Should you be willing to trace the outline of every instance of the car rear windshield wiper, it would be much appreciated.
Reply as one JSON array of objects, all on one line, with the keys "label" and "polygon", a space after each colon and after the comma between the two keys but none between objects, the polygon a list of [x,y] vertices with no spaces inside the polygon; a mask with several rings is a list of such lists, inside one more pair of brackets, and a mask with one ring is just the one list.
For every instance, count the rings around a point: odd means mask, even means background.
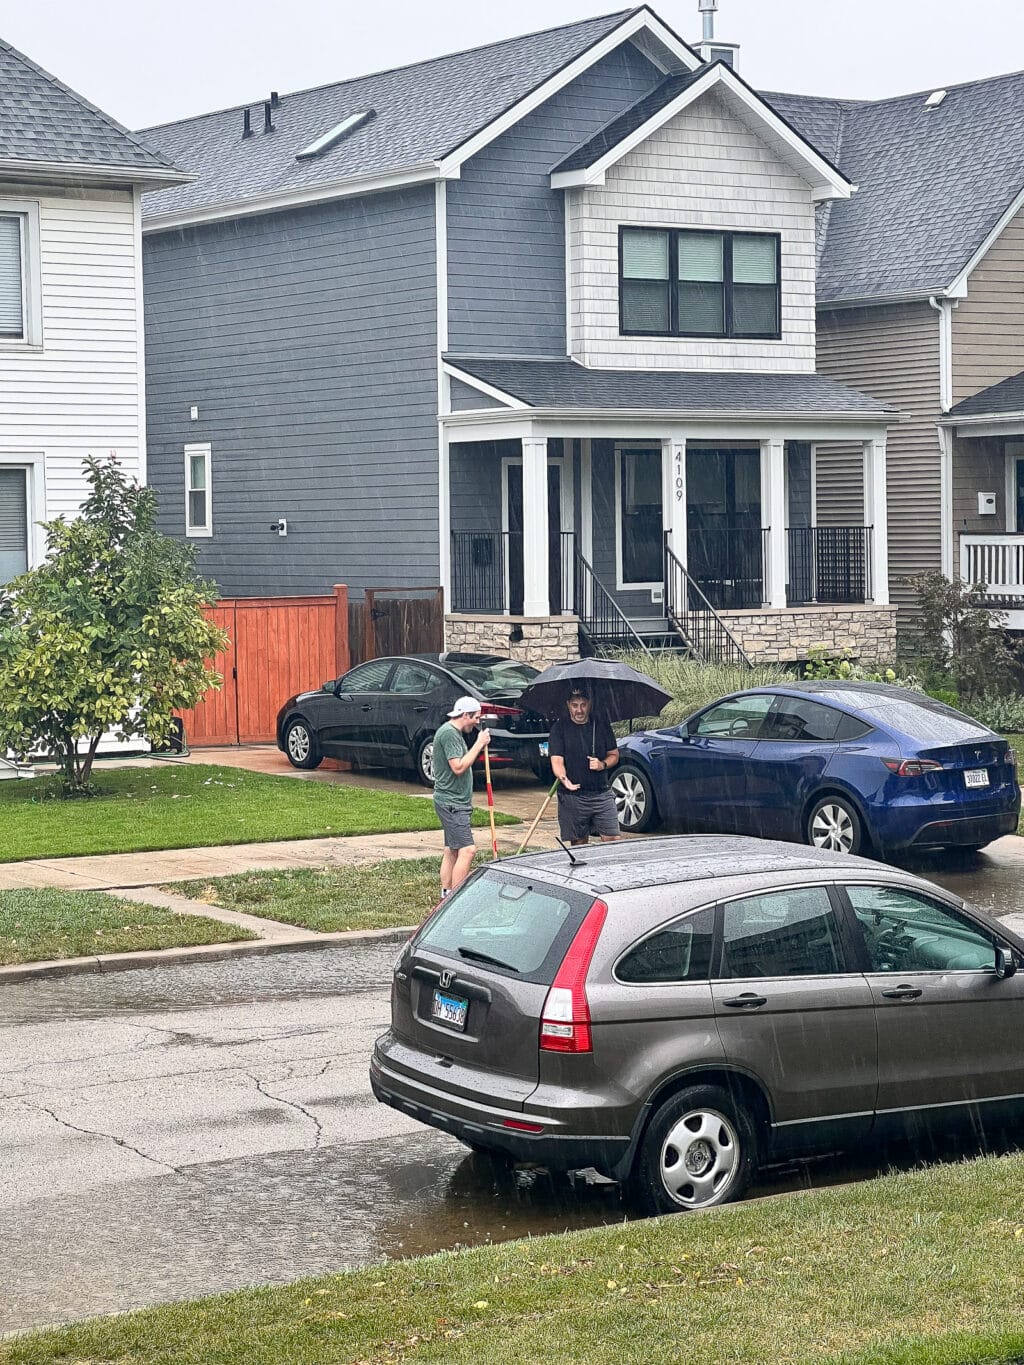
[{"label": "car rear windshield wiper", "polygon": [[466,947],[458,947],[457,950],[459,954],[466,958],[495,966],[518,973],[520,969],[491,955]]}]

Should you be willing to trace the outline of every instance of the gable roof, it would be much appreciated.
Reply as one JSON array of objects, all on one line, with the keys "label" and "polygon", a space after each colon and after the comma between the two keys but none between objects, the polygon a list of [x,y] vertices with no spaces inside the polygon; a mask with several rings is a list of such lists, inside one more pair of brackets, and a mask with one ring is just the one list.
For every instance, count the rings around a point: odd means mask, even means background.
[{"label": "gable roof", "polygon": [[478,381],[491,396],[508,402],[508,407],[563,411],[652,412],[684,412],[688,415],[759,417],[765,415],[792,417],[856,419],[885,423],[895,420],[895,410],[822,374],[812,373],[743,373],[739,372],[591,369],[569,359],[507,359],[491,357],[457,357],[445,357],[449,374],[466,382]]},{"label": "gable roof", "polygon": [[[642,6],[394,69],[283,96],[273,112],[274,134],[264,134],[262,101],[253,106],[253,137],[242,140],[243,106],[145,130],[145,139],[196,172],[195,184],[145,196],[145,212],[151,227],[257,210],[273,202],[324,197],[334,188],[378,185],[385,178],[413,180],[458,174],[458,165],[484,139],[526,112],[527,103],[543,97],[547,83],[569,80],[578,64],[583,68],[630,38],[660,51],[664,65],[698,65],[701,60],[646,7]],[[297,154],[347,117],[369,110],[376,114],[319,156],[297,161]]]},{"label": "gable roof", "polygon": [[110,180],[113,176],[135,183],[175,184],[188,178],[167,156],[151,147],[0,38],[0,174],[5,178]]},{"label": "gable roof", "polygon": [[669,75],[651,92],[644,96],[556,166],[550,180],[554,188],[603,183],[606,170],[696,100],[713,89],[787,161],[812,187],[815,199],[848,198],[854,187],[826,157],[768,104],[725,62],[717,61],[693,72]]},{"label": "gable roof", "polygon": [[953,406],[946,415],[946,420],[969,418],[1004,418],[1024,414],[1024,371],[985,389]]},{"label": "gable roof", "polygon": [[1024,140],[1019,133],[1024,116],[1024,72],[948,87],[946,97],[934,108],[926,108],[927,91],[880,101],[840,101],[782,94],[766,95],[773,107],[832,159],[859,188],[851,200],[828,205],[819,244],[818,303],[823,304],[863,303],[963,293],[962,277],[1014,209],[1024,188]]}]

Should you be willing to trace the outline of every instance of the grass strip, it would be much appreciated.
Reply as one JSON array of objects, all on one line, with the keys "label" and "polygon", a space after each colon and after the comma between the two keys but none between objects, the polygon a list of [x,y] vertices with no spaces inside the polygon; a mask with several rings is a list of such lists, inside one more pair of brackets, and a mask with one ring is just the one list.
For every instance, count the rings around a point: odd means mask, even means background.
[{"label": "grass strip", "polygon": [[0,890],[0,966],[86,956],[248,940],[258,936],[244,929],[201,916],[179,914],[157,907],[95,892],[42,889]]},{"label": "grass strip", "polygon": [[983,1333],[979,1334],[956,1332],[939,1337],[925,1337],[903,1342],[890,1349],[876,1348],[835,1359],[828,1365],[1024,1365],[1024,1331],[1018,1329],[1008,1333]]},{"label": "grass strip", "polygon": [[418,924],[439,899],[439,858],[386,860],[362,866],[257,871],[217,878],[177,882],[164,889],[209,904],[323,932],[397,927]]},{"label": "grass strip", "polygon": [[909,1365],[960,1365],[980,1357],[955,1353],[974,1339],[1017,1352],[1020,1339],[1024,1224],[1013,1194],[1024,1182],[1024,1153],[892,1174],[853,1186],[801,1193],[707,1213],[566,1234],[401,1262],[88,1322],[0,1343],[0,1365],[99,1365],[318,1365],[322,1362],[444,1362],[448,1365],[507,1365],[511,1361],[588,1365],[620,1365],[624,1361],[733,1361],[757,1365],[817,1365],[884,1360]]},{"label": "grass strip", "polygon": [[[94,776],[101,793],[95,798],[66,801],[53,777],[0,783],[0,861],[277,841],[307,838],[440,829],[430,798],[255,773],[212,765],[190,763],[164,767],[105,769]],[[475,825],[487,824],[487,813],[474,811]],[[498,824],[518,823],[515,817],[498,814]]]}]

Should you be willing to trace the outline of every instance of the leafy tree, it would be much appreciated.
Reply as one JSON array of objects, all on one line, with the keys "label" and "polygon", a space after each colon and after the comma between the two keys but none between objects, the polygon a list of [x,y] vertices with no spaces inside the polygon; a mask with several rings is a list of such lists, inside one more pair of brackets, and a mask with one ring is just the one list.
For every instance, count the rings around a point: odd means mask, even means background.
[{"label": "leafy tree", "polygon": [[921,660],[933,677],[952,681],[962,702],[969,702],[987,692],[994,693],[1007,691],[1012,685],[1014,659],[1001,630],[1007,620],[1004,613],[979,605],[983,598],[985,584],[968,584],[947,578],[940,572],[934,571],[909,580],[918,598],[918,649]]},{"label": "leafy tree", "polygon": [[21,755],[43,748],[59,761],[67,794],[89,795],[92,765],[100,739],[109,730],[124,740],[144,736],[157,746],[168,741],[174,711],[193,707],[207,690],[223,681],[206,662],[226,646],[227,635],[203,616],[202,608],[216,600],[215,586],[198,578],[194,568],[195,550],[156,531],[156,494],[127,479],[113,457],[84,461],[90,491],[76,520],[57,519],[45,524],[48,552],[44,562],[0,590],[0,754],[7,748]]}]

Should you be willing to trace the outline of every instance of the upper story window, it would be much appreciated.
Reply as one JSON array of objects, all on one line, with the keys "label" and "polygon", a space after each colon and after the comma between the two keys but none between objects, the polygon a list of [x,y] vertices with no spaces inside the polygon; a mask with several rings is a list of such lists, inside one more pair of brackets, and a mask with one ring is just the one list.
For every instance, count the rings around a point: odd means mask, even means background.
[{"label": "upper story window", "polygon": [[0,199],[0,345],[12,343],[41,345],[41,313],[39,303],[39,256],[38,205]]},{"label": "upper story window", "polygon": [[211,474],[212,446],[208,443],[185,446],[185,532],[187,536],[212,536]]},{"label": "upper story window", "polygon": [[776,339],[780,336],[780,236],[772,234],[622,227],[620,231],[620,331],[623,335]]}]

